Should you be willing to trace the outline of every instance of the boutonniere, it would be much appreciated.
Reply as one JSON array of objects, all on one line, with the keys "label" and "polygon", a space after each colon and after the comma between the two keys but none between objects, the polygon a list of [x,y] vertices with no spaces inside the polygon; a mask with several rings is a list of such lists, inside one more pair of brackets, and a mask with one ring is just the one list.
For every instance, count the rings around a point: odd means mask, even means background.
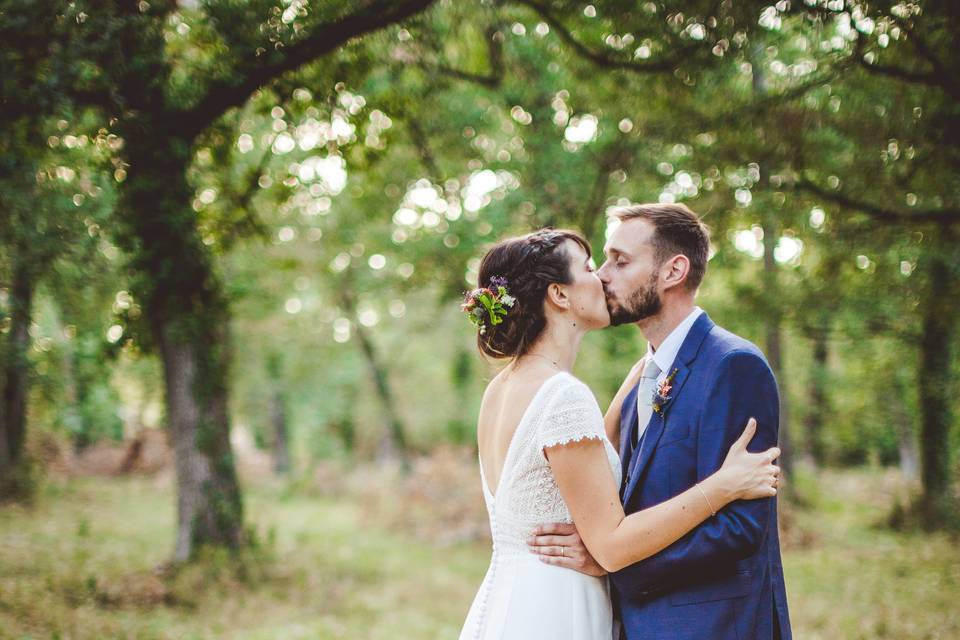
[{"label": "boutonniere", "polygon": [[673,385],[673,381],[679,370],[675,367],[672,372],[661,382],[653,392],[653,397],[651,402],[653,411],[662,417],[667,403],[673,398],[670,394]]}]

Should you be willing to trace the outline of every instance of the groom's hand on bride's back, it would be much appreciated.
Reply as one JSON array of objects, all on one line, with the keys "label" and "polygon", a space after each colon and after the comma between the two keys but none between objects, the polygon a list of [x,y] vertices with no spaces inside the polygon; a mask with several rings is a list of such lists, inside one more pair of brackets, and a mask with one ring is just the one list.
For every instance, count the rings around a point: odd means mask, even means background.
[{"label": "groom's hand on bride's back", "polygon": [[560,523],[551,523],[538,526],[527,540],[528,546],[533,553],[544,563],[572,569],[584,574],[594,576],[602,576],[608,574],[594,559],[585,546],[574,524]]}]

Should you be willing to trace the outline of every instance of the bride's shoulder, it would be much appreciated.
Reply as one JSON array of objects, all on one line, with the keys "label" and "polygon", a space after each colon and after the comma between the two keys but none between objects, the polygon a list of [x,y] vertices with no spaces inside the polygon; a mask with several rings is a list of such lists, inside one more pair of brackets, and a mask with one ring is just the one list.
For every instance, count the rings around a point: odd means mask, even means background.
[{"label": "bride's shoulder", "polygon": [[585,389],[589,390],[589,387],[586,382],[585,382],[576,376],[571,372],[567,371],[561,371],[558,375],[558,377],[564,380],[568,385],[573,386],[581,387]]},{"label": "bride's shoulder", "polygon": [[589,386],[584,382],[569,372],[562,372],[556,375],[556,381],[554,391],[554,396],[560,400],[569,403],[585,402],[596,403],[596,398]]},{"label": "bride's shoulder", "polygon": [[588,388],[586,384],[571,372],[567,371],[561,371],[554,375],[558,386],[584,388]]}]

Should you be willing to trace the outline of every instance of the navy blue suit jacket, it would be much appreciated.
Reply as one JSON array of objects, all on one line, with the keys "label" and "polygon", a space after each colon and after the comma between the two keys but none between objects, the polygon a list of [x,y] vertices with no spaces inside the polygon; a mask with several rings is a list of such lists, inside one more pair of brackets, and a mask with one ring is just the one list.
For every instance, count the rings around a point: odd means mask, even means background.
[{"label": "navy blue suit jacket", "polygon": [[[791,639],[791,633],[779,545],[776,497],[731,503],[665,550],[610,575],[614,600],[627,640],[748,640]],[[747,450],[757,453],[777,444],[779,420],[779,397],[775,378],[762,352],[753,344],[717,326],[703,313],[693,324],[672,366],[677,370],[663,414],[654,413],[631,460],[624,459],[630,438],[637,429],[637,387],[625,399],[622,407],[620,448],[624,469],[622,497],[626,514],[650,507],[680,494],[716,471],[751,416],[758,420],[758,429]]]}]

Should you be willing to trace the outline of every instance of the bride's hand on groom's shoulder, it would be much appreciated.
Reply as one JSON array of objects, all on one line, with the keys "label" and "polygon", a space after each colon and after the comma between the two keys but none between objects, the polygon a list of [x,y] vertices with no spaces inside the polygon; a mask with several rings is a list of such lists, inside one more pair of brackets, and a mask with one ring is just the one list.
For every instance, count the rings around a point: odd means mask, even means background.
[{"label": "bride's hand on groom's shoulder", "polygon": [[719,471],[715,474],[721,485],[724,486],[731,500],[769,498],[776,495],[779,484],[780,468],[775,462],[782,452],[776,445],[760,453],[750,453],[747,448],[757,431],[757,420],[750,418],[742,434],[731,446]]},{"label": "bride's hand on groom's shoulder", "polygon": [[586,548],[574,524],[560,523],[551,523],[538,526],[527,540],[528,546],[533,553],[544,563],[571,569],[587,575],[600,577],[608,573],[599,565]]},{"label": "bride's hand on groom's shoulder", "polygon": [[604,417],[605,430],[608,438],[616,447],[619,442],[619,435],[621,412],[622,405],[626,397],[633,388],[636,387],[642,374],[646,361],[646,357],[642,357],[633,366],[625,378],[620,388],[612,400]]},{"label": "bride's hand on groom's shoulder", "polygon": [[632,367],[627,376],[622,384],[622,388],[628,392],[639,383],[639,381],[646,363],[646,356],[639,359]]}]

